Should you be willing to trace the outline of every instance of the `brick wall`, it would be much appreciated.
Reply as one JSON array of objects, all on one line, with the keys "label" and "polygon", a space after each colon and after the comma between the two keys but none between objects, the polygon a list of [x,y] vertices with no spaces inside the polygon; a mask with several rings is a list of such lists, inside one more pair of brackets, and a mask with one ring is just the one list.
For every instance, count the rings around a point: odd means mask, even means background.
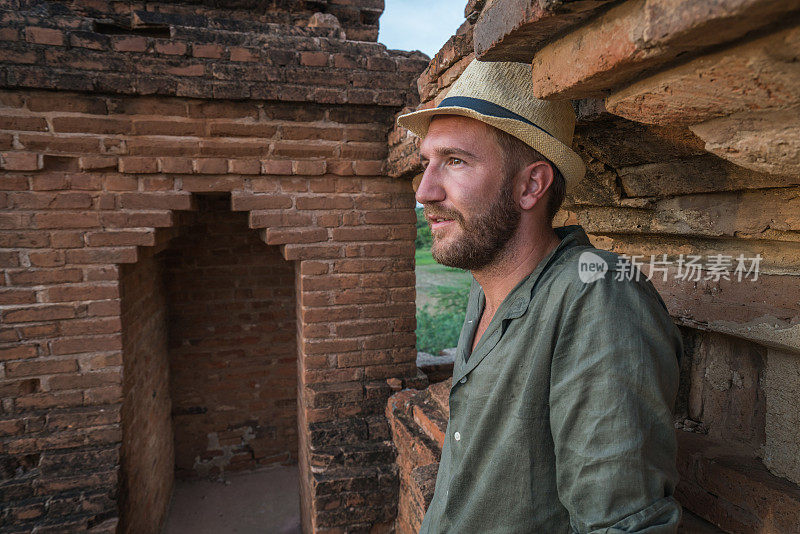
[{"label": "brick wall", "polygon": [[186,227],[181,236],[172,240],[168,249],[162,252],[169,310],[169,350],[173,422],[175,435],[175,466],[179,476],[209,476],[276,463],[297,462],[297,363],[294,280],[294,265],[282,258],[277,247],[267,246],[247,224],[247,214],[230,211],[230,197],[224,195],[198,197],[196,222]]},{"label": "brick wall", "polygon": [[[160,261],[152,254],[145,254],[136,264],[123,264],[119,270],[119,286],[121,313],[122,351],[109,355],[117,366],[123,363],[122,412],[121,416],[122,442],[120,449],[119,498],[123,530],[132,533],[156,532],[164,519],[171,496],[175,461],[170,389],[167,320],[168,307],[163,280],[163,268]],[[108,378],[113,385],[119,378],[111,374]]]},{"label": "brick wall", "polygon": [[[168,112],[189,114],[189,106],[206,118],[180,117],[188,122],[195,121],[203,131],[220,124],[247,124],[280,134],[295,128],[307,135],[326,135],[335,139],[305,141],[259,138],[240,142],[237,138],[194,139],[183,136],[120,136],[94,132],[108,117],[70,111],[70,117],[86,118],[81,135],[20,130],[11,135],[28,150],[7,153],[2,240],[6,271],[3,306],[5,416],[15,422],[3,449],[15,457],[24,454],[33,464],[30,484],[50,474],[39,467],[41,447],[77,447],[87,439],[94,446],[119,443],[120,357],[124,360],[117,265],[137,263],[142,247],[164,247],[180,212],[197,208],[192,193],[230,192],[230,207],[267,244],[279,246],[283,262],[297,262],[299,376],[303,396],[300,407],[310,433],[305,460],[331,472],[345,487],[307,481],[307,504],[324,494],[356,498],[318,510],[308,504],[309,520],[328,525],[387,522],[393,517],[391,499],[360,501],[355,496],[394,486],[383,405],[391,390],[384,380],[391,377],[415,379],[413,242],[414,236],[413,196],[407,181],[379,177],[385,137],[378,137],[386,116],[358,108],[292,106],[250,103],[206,103],[179,99],[158,101],[162,117],[135,114],[154,101],[133,97],[113,99],[122,121],[175,124]],[[61,115],[63,108],[93,111],[112,104],[112,98],[50,93],[5,93],[5,102],[15,104],[5,113],[32,121]],[[90,430],[67,430],[63,441],[48,446],[41,439],[51,431],[23,425],[31,409],[40,414],[97,405],[91,413],[116,409],[117,416]],[[368,457],[384,463],[372,467],[346,452],[349,443],[380,451]],[[10,170],[17,154],[32,154],[29,164]],[[87,521],[113,513],[113,502],[99,514],[87,513]],[[94,473],[87,471],[84,484],[92,486]],[[353,487],[353,469],[358,465],[359,483]],[[351,503],[364,502],[371,516]],[[304,122],[272,119],[288,117],[306,118]],[[365,136],[368,141],[346,141],[354,135]],[[53,494],[32,498],[41,504]],[[99,472],[112,468],[109,464],[96,466]],[[121,148],[136,155],[113,154]],[[98,321],[108,327],[97,333]],[[268,449],[253,454],[273,455]],[[60,522],[58,514],[46,519]]]},{"label": "brick wall", "polygon": [[[398,481],[384,407],[394,382],[421,385],[415,365],[413,244],[415,221],[410,183],[385,176],[386,138],[394,113],[416,101],[409,85],[428,59],[355,39],[371,37],[382,2],[305,2],[300,12],[292,2],[240,3],[224,13],[196,3],[134,5],[100,1],[85,5],[44,2],[8,3],[0,6],[0,171],[0,393],[1,529],[12,531],[155,531],[170,491],[170,431],[175,432],[178,467],[191,475],[297,459],[300,468],[303,523],[305,532],[390,528],[395,516]],[[232,277],[238,289],[237,310],[258,318],[231,322],[229,312],[198,334],[198,324],[187,325],[186,298],[207,297],[206,306],[222,306],[201,265],[218,264],[233,272],[248,261],[249,275]],[[206,352],[207,370],[224,360],[244,408],[221,429],[216,404],[235,390],[229,381],[212,395],[197,399],[187,373],[201,370],[200,349],[218,341],[225,346],[213,354]],[[237,333],[222,340],[223,330],[266,321],[281,325],[282,331],[259,328],[257,339]],[[267,381],[281,374],[280,385],[242,388],[243,374],[259,371]],[[246,355],[264,357],[264,368],[236,367]],[[208,252],[222,239],[231,252],[224,261]],[[164,365],[169,361],[172,389],[164,396]],[[138,467],[158,456],[156,470]],[[170,358],[162,357],[166,331]],[[169,402],[173,415],[168,425],[164,417]],[[183,455],[201,452],[199,463]]]},{"label": "brick wall", "polygon": [[[723,1],[698,9],[696,3],[682,0],[645,0],[558,4],[541,0],[472,0],[466,5],[464,25],[443,46],[417,81],[422,109],[437,105],[472,58],[531,62],[536,98],[572,99],[578,118],[573,146],[587,164],[587,175],[568,196],[555,224],[582,224],[596,246],[637,258],[648,275],[651,256],[672,262],[667,274],[656,273],[652,280],[684,334],[686,347],[675,419],[681,477],[677,492],[685,508],[727,532],[794,531],[800,522],[800,440],[793,429],[799,420],[795,400],[800,392],[800,289],[798,263],[800,257],[798,123],[800,77],[795,63],[800,49],[797,2]],[[420,423],[428,393],[397,396],[389,408],[401,458],[401,486],[411,488],[411,497],[401,496],[401,503],[423,502],[435,473],[429,455],[420,455],[421,435],[434,436],[436,425]],[[398,177],[419,177],[418,140],[399,127],[389,137],[388,173]],[[749,259],[761,255],[758,280],[738,281],[732,271],[740,254]],[[699,280],[680,278],[677,261],[698,255],[703,265]],[[715,279],[709,264],[715,254],[731,258],[728,276]],[[412,531],[421,512],[412,506],[401,510],[399,530]]]}]

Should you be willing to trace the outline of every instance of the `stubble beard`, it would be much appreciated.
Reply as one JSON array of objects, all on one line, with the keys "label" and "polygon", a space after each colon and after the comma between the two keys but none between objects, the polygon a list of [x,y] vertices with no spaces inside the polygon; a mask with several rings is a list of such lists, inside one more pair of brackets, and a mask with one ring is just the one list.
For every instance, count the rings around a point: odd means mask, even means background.
[{"label": "stubble beard", "polygon": [[426,205],[424,210],[426,215],[451,219],[460,226],[461,232],[451,243],[446,243],[434,235],[431,250],[432,256],[438,263],[451,267],[472,271],[478,270],[492,264],[516,232],[520,219],[520,213],[513,202],[513,175],[509,175],[505,179],[502,187],[497,197],[486,212],[466,220],[460,212],[438,208],[434,205]]}]

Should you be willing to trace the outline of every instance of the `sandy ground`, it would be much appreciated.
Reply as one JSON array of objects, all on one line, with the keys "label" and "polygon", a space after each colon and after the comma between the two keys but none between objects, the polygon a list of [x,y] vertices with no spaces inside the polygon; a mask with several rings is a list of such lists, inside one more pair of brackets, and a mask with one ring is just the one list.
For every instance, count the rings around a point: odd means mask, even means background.
[{"label": "sandy ground", "polygon": [[300,534],[299,487],[297,466],[280,466],[254,472],[226,475],[224,482],[202,481],[176,481],[170,511],[162,534]]}]

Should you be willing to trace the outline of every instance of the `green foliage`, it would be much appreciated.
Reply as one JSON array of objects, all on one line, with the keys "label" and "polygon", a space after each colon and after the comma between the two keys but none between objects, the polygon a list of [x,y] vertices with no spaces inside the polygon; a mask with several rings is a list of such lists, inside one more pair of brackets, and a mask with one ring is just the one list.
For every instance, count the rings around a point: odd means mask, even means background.
[{"label": "green foliage", "polygon": [[430,228],[424,217],[422,208],[416,208],[416,213],[417,223],[416,221],[417,235],[415,241],[415,245],[416,249],[430,249],[432,241],[432,236]]},{"label": "green foliage", "polygon": [[436,290],[436,300],[434,305],[426,305],[417,309],[417,350],[436,355],[443,349],[457,346],[461,329],[463,325],[468,297],[468,288],[460,287],[441,287]]},{"label": "green foliage", "polygon": [[415,262],[416,266],[425,266],[437,264],[436,263],[431,254],[430,248],[424,247],[426,248],[418,248],[415,252]]},{"label": "green foliage", "polygon": [[[418,276],[432,276],[436,281],[437,287],[425,290],[425,299],[432,303],[417,307],[417,349],[436,355],[443,349],[456,347],[464,320],[471,279],[463,276],[464,271],[440,265],[431,256],[430,248],[432,241],[430,229],[423,215],[422,209],[418,207],[416,211],[417,219],[417,232],[415,258]],[[431,284],[425,286],[430,288]]]}]

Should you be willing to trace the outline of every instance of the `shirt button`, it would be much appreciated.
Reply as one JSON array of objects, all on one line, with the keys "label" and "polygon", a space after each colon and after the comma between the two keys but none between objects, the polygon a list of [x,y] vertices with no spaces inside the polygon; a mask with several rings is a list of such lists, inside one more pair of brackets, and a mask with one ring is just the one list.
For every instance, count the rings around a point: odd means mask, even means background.
[{"label": "shirt button", "polygon": [[467,381],[467,377],[463,377],[459,382],[462,384],[466,383]]},{"label": "shirt button", "polygon": [[461,437],[461,436],[460,432],[456,431],[454,434],[454,438],[456,441],[460,441]]}]

